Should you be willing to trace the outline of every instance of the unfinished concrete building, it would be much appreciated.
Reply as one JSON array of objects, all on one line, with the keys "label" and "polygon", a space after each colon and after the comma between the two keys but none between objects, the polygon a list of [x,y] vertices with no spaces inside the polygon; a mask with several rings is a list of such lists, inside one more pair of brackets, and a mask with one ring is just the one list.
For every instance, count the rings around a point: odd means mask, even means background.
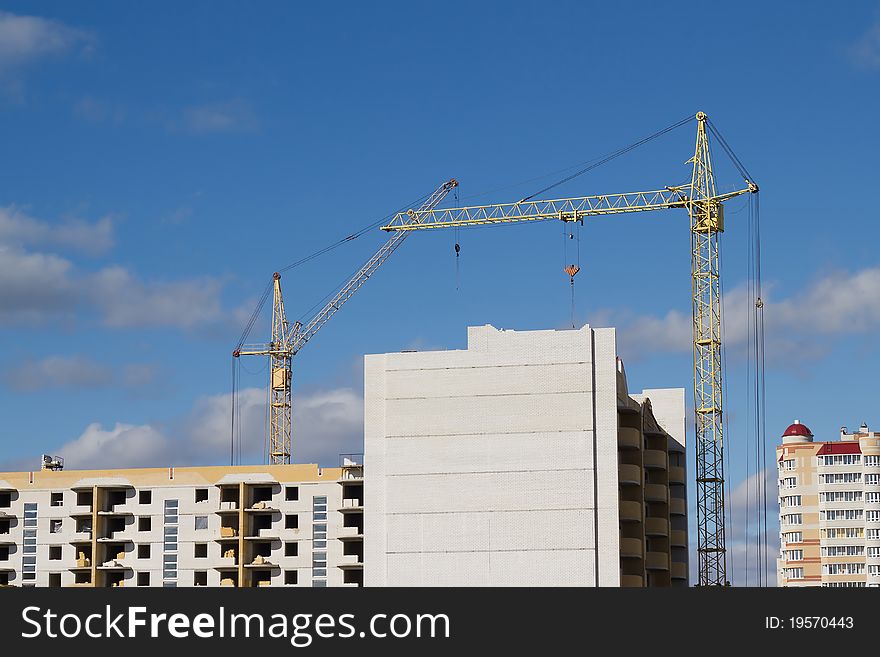
[{"label": "unfinished concrete building", "polygon": [[629,395],[622,364],[617,357],[614,329],[511,331],[486,326],[469,328],[467,350],[392,353],[366,356],[365,363],[365,578],[366,586],[643,586],[688,585],[683,389],[645,390],[641,395]]},{"label": "unfinished concrete building", "polygon": [[266,586],[361,586],[363,579],[363,474],[361,466],[349,459],[339,468],[320,468],[315,465],[280,465],[127,469],[113,470],[73,470],[0,473],[0,586],[168,587],[199,586],[261,587]]}]

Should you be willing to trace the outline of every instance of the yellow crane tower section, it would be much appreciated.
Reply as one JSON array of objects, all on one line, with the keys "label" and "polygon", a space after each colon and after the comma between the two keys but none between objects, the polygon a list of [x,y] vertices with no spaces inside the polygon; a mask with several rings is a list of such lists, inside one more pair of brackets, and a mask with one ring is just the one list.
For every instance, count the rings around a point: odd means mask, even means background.
[{"label": "yellow crane tower section", "polygon": [[[273,276],[272,338],[268,344],[240,344],[233,352],[234,357],[254,355],[269,357],[270,394],[269,409],[268,464],[287,464],[291,462],[292,409],[292,368],[293,358],[387,260],[402,243],[409,232],[399,232],[392,235],[319,311],[304,323],[296,322],[291,327],[287,321],[281,289],[281,275],[277,271]],[[409,221],[414,221],[435,208],[458,183],[454,178],[440,185],[417,209],[408,211]]]},{"label": "yellow crane tower section", "polygon": [[690,218],[693,333],[693,367],[695,423],[699,581],[700,585],[728,585],[726,573],[723,450],[723,391],[719,238],[724,229],[724,201],[741,195],[758,192],[757,184],[747,179],[745,188],[721,194],[717,193],[710,155],[706,113],[700,112],[696,114],[697,131],[694,155],[688,161],[692,168],[690,184],[649,191],[545,200],[525,200],[513,203],[413,211],[399,214],[381,230],[398,232],[482,225],[491,225],[556,219],[566,222],[582,222],[586,217],[677,208],[686,209]]}]

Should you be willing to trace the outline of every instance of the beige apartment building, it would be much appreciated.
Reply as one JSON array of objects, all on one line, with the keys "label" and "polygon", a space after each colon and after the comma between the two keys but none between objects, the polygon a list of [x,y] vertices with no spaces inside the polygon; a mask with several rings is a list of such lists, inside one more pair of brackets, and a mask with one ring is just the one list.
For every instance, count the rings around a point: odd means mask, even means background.
[{"label": "beige apartment building", "polygon": [[98,470],[64,470],[44,458],[51,468],[30,472],[0,473],[0,586],[167,587],[200,586],[260,587],[265,586],[360,586],[363,582],[363,470],[353,459],[344,459],[341,468],[320,468],[316,465],[279,465]]},{"label": "beige apartment building", "polygon": [[780,549],[777,577],[778,586],[880,587],[880,434],[871,431],[863,424],[857,432],[849,433],[844,426],[837,441],[817,442],[808,427],[797,420],[786,429],[776,450],[779,478]]}]

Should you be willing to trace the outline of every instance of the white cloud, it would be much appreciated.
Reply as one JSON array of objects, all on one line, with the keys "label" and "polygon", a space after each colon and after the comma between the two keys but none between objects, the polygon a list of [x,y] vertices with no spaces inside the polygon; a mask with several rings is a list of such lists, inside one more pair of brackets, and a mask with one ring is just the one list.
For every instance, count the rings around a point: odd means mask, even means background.
[{"label": "white cloud", "polygon": [[[764,305],[765,341],[768,360],[779,363],[801,362],[820,357],[826,353],[827,345],[822,338],[835,335],[868,335],[880,328],[880,267],[870,267],[852,273],[833,272],[813,281],[800,291],[786,298],[777,298],[772,284],[764,286]],[[596,325],[617,325],[620,352],[630,359],[658,353],[685,353],[691,351],[692,327],[690,315],[677,310],[671,310],[663,315],[637,315],[631,312],[609,311],[597,313],[592,322]],[[725,339],[727,347],[734,353],[742,353],[748,342],[752,312],[747,285],[739,285],[725,294],[724,305]]]},{"label": "white cloud", "polygon": [[108,366],[83,356],[49,356],[39,359],[24,360],[13,366],[3,373],[2,378],[6,386],[21,392],[63,388],[80,389],[87,388],[118,387],[130,390],[143,388],[154,383],[157,374],[155,366],[150,364],[129,364],[121,368]]},{"label": "white cloud", "polygon": [[82,47],[87,48],[91,47],[92,38],[88,33],[82,30],[70,27],[60,22],[35,16],[18,15],[0,10],[0,72],[47,56],[60,54]]},{"label": "white cloud", "polygon": [[874,69],[880,68],[880,22],[876,22],[862,35],[850,49],[850,54],[856,64],[865,68]]},{"label": "white cloud", "polygon": [[[117,423],[110,429],[98,423],[89,424],[79,437],[50,449],[35,445],[34,452],[48,453],[64,457],[66,468],[87,469],[228,464],[230,459],[231,394],[225,393],[199,398],[187,413],[169,422],[167,427],[153,423],[140,425]],[[299,463],[314,462],[324,466],[337,466],[340,453],[362,452],[363,412],[363,398],[350,388],[305,392],[294,397],[293,461]],[[240,391],[238,412],[241,424],[242,448],[242,463],[265,463],[266,391],[258,388],[247,388]]]},{"label": "white cloud", "polygon": [[27,253],[17,249],[0,245],[0,324],[32,324],[49,321],[72,311],[79,302],[80,288],[71,280],[72,264],[68,260],[51,254]]},{"label": "white cloud", "polygon": [[251,105],[243,99],[231,99],[185,108],[181,127],[188,132],[198,135],[227,132],[250,132],[255,130],[259,127],[259,123]]},{"label": "white cloud", "polygon": [[220,292],[221,286],[219,281],[208,277],[181,281],[141,281],[121,266],[112,266],[101,270],[87,278],[88,293],[93,303],[100,310],[104,324],[114,328],[171,326],[188,328],[218,320],[221,315]]},{"label": "white cloud", "polygon": [[71,219],[54,224],[33,218],[14,206],[0,208],[0,243],[22,247],[42,246],[76,250],[91,255],[97,255],[107,252],[113,245],[113,223],[109,216],[92,223],[77,219]]},{"label": "white cloud", "polygon": [[198,326],[212,326],[241,319],[241,308],[226,314],[220,299],[222,284],[216,279],[207,277],[170,281],[142,280],[121,266],[110,266],[94,272],[81,271],[70,261],[58,255],[26,252],[18,248],[0,245],[0,325],[39,325],[62,318],[73,319],[78,311],[94,316],[102,324],[111,328],[169,327],[189,329]]},{"label": "white cloud", "polygon": [[40,360],[23,362],[4,373],[4,381],[9,387],[21,391],[28,391],[66,387],[85,388],[106,386],[113,381],[113,373],[110,368],[89,359],[79,356],[66,357],[58,356],[50,356]]}]

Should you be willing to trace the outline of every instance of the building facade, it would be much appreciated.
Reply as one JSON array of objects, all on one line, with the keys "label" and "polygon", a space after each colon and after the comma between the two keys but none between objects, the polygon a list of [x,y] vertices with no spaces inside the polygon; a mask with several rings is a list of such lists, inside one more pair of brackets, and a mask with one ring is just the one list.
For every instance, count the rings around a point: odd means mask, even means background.
[{"label": "building facade", "polygon": [[467,350],[392,353],[365,356],[365,491],[369,501],[365,513],[365,585],[370,586],[621,586],[687,584],[687,552],[683,389],[651,390],[635,397],[628,394],[623,368],[617,359],[614,329],[510,331],[485,326],[469,328]]},{"label": "building facade", "polygon": [[880,436],[863,424],[857,432],[849,433],[845,427],[841,429],[839,441],[817,442],[808,427],[796,420],[783,434],[782,443],[776,450],[778,468],[780,529],[780,548],[777,571],[778,586],[880,587]]},{"label": "building facade", "polygon": [[130,469],[101,471],[71,470],[0,473],[0,586],[168,587],[187,586],[360,586],[363,581],[363,468],[348,459],[341,468],[319,468],[315,465],[283,465]]}]

